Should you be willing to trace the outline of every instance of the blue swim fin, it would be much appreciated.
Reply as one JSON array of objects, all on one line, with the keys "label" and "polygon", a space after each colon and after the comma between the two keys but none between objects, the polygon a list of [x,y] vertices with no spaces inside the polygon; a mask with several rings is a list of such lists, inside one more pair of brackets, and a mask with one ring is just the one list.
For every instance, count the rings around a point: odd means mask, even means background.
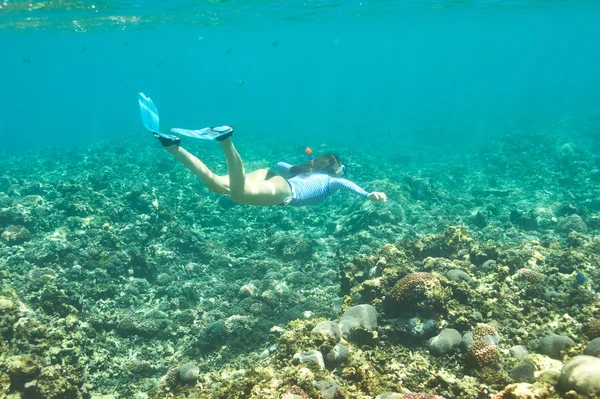
[{"label": "blue swim fin", "polygon": [[[158,136],[177,143],[180,139],[175,136],[161,133],[159,129],[159,117],[157,108],[151,99],[142,93],[139,93],[139,104],[143,123],[146,129]],[[229,126],[221,126],[217,127],[210,127],[194,130],[178,128],[171,129],[172,132],[191,137],[201,139],[216,140],[220,141],[225,139],[233,134],[234,129]]]},{"label": "blue swim fin", "polygon": [[189,129],[176,128],[172,128],[171,131],[175,133],[199,139],[214,140],[220,141],[232,135],[234,130],[231,126],[220,126],[218,127],[208,127],[200,129],[193,130]]},{"label": "blue swim fin", "polygon": [[157,108],[150,98],[141,93],[139,95],[139,104],[143,123],[146,129],[153,133],[156,138],[160,141],[162,145],[166,147],[174,145],[179,145],[180,139],[175,136],[161,133],[159,129],[159,118]]},{"label": "blue swim fin", "polygon": [[150,98],[146,96],[141,92],[139,95],[139,103],[141,114],[142,120],[145,128],[151,132],[156,133],[160,135],[159,124],[159,117],[157,109],[153,102]]}]

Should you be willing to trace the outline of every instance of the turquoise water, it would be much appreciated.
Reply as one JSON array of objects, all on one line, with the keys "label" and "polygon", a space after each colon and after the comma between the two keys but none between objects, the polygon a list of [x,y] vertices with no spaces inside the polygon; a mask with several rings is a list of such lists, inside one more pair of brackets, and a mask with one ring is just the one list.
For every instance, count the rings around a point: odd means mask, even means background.
[{"label": "turquoise water", "polygon": [[[351,398],[457,399],[510,398],[515,383],[532,383],[519,388],[541,392],[526,397],[560,399],[600,389],[599,339],[600,229],[600,4],[596,1],[209,1],[0,2],[0,370],[0,398],[105,399],[213,398],[246,399]],[[385,192],[389,201],[376,203],[342,189],[314,207],[245,206],[210,191],[143,128],[137,101],[142,91],[158,105],[163,130],[228,124],[236,128],[233,138],[248,172],[280,162],[305,163],[305,148],[339,155],[348,169],[347,178],[369,192]],[[228,173],[223,153],[216,143],[184,137],[181,144],[220,176]],[[592,371],[577,368],[584,354]],[[583,376],[579,387],[568,379]]]},{"label": "turquoise water", "polygon": [[60,146],[143,133],[137,111],[137,93],[143,91],[157,102],[164,126],[198,127],[219,124],[231,124],[248,139],[281,139],[301,145],[317,145],[323,142],[340,142],[362,149],[383,133],[404,139],[471,140],[510,131],[521,124],[534,123],[538,127],[598,112],[600,85],[600,26],[596,23],[600,5],[585,1],[428,1],[416,2],[372,1],[340,3],[324,1],[288,2],[101,2],[92,6],[92,2],[7,2],[0,8],[0,72],[2,77],[0,135],[20,140],[3,140],[2,146],[10,152],[50,146]]}]

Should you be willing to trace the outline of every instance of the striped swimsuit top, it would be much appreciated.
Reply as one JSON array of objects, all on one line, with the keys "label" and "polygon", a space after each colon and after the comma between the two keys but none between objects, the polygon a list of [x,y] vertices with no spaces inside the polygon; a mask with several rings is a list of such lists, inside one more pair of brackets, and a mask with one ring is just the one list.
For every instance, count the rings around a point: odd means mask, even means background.
[{"label": "striped swimsuit top", "polygon": [[346,179],[340,178],[334,178],[326,174],[318,173],[303,175],[299,175],[288,179],[290,169],[293,165],[279,161],[277,164],[278,173],[288,181],[292,190],[292,195],[288,205],[295,206],[315,205],[321,202],[330,194],[340,189],[344,189],[360,196],[367,197],[368,193],[356,184]]}]

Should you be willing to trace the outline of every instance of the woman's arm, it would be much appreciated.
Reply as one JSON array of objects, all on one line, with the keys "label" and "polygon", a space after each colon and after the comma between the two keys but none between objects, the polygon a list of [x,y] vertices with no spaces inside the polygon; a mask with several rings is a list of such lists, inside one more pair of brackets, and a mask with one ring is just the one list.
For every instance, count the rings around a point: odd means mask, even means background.
[{"label": "woman's arm", "polygon": [[286,178],[288,178],[290,169],[294,166],[293,165],[288,163],[282,162],[278,162],[277,165],[278,174],[283,177]]},{"label": "woman's arm", "polygon": [[367,198],[372,201],[386,201],[387,197],[384,193],[380,192],[375,192],[369,193],[353,182],[346,179],[338,178],[331,178],[329,187],[331,192],[338,191],[336,190],[342,189]]},{"label": "woman's arm", "polygon": [[331,192],[338,191],[336,190],[343,189],[364,197],[368,197],[368,193],[363,189],[359,186],[351,181],[341,178],[331,178],[329,187]]}]

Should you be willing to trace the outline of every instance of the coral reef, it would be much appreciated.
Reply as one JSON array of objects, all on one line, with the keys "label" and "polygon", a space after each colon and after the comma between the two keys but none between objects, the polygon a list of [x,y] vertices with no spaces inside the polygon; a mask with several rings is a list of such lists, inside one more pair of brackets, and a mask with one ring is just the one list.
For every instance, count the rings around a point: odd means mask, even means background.
[{"label": "coral reef", "polygon": [[432,274],[427,272],[415,272],[404,277],[395,284],[390,293],[391,296],[399,307],[405,307],[409,308],[422,309],[429,305],[426,303],[435,299],[436,292],[441,286],[439,279]]},{"label": "coral reef", "polygon": [[500,360],[500,354],[496,346],[493,344],[482,341],[475,341],[470,347],[467,352],[467,359],[469,363],[473,366],[477,367],[492,366],[496,365]]},{"label": "coral reef", "polygon": [[[377,205],[339,192],[321,206],[303,208],[238,206],[227,198],[208,192],[197,179],[158,148],[136,141],[131,149],[105,142],[75,150],[55,149],[0,160],[0,398],[242,398],[246,399],[351,398],[572,398],[596,391],[595,379],[583,387],[575,383],[568,372],[579,367],[597,367],[593,356],[600,334],[597,287],[600,280],[600,194],[597,189],[597,155],[555,149],[556,136],[521,134],[518,139],[510,135],[489,143],[482,164],[479,153],[461,154],[460,160],[424,149],[421,162],[399,171],[392,165],[370,168],[381,160],[367,153],[340,153],[353,166],[351,178],[369,190],[386,190],[391,201]],[[282,160],[294,159],[295,153],[274,149],[267,143],[252,148],[245,159],[248,171],[266,166],[266,151]],[[208,165],[225,165],[218,151],[201,156]],[[30,165],[54,165],[38,171]],[[470,171],[461,166],[466,159],[472,164]],[[542,190],[539,176],[547,176]],[[523,152],[513,151],[517,142]]]}]

